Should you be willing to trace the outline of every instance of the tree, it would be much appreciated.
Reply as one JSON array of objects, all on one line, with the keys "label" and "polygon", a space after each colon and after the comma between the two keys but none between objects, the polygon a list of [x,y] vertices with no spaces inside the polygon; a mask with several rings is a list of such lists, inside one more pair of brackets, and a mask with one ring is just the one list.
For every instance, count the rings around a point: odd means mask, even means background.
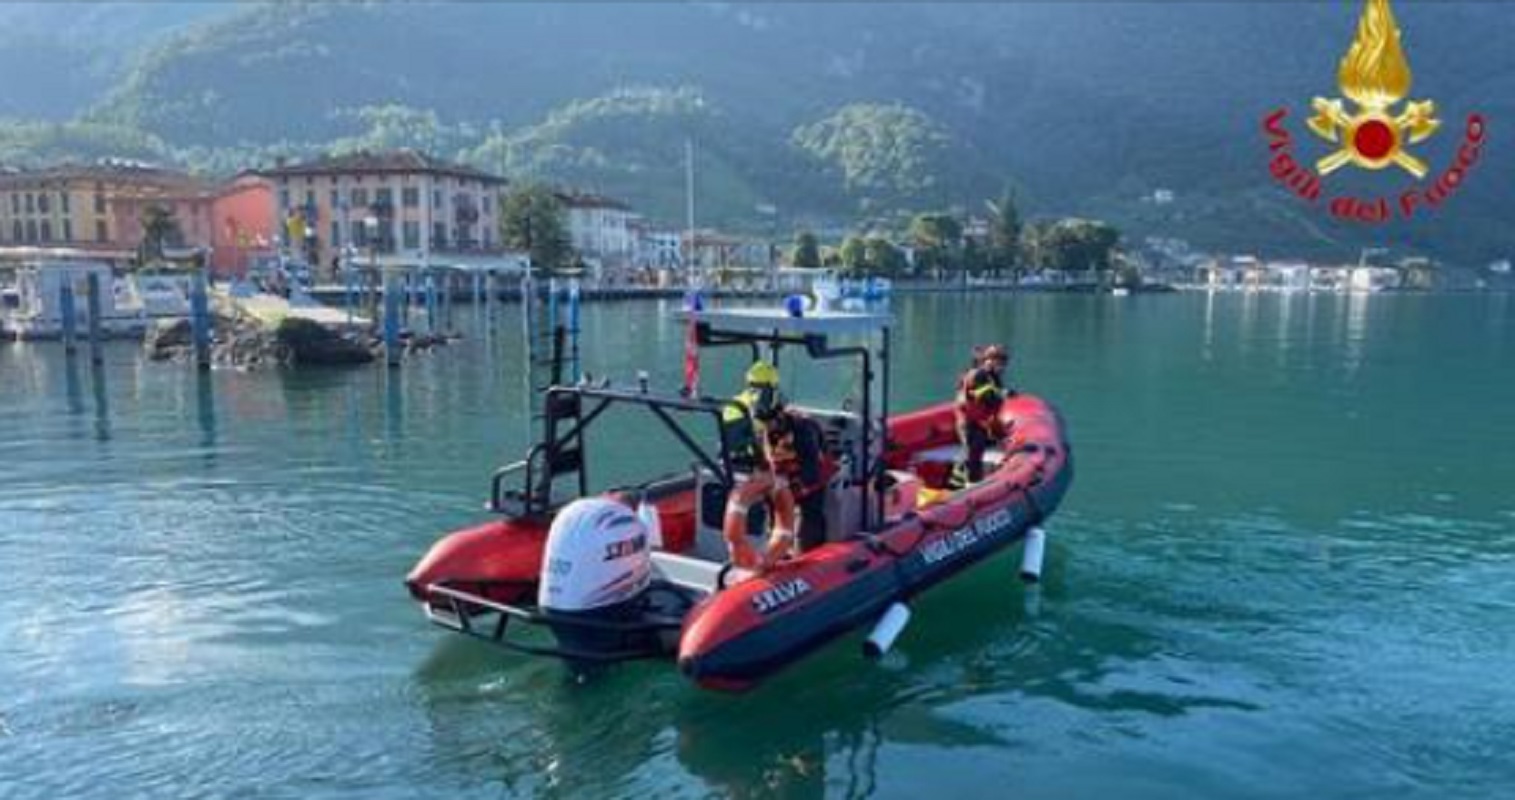
[{"label": "tree", "polygon": [[1008,270],[1013,276],[1021,263],[1021,247],[1022,223],[1013,193],[1007,189],[997,201],[989,201],[987,205],[990,213],[990,220],[987,259],[989,266],[997,274]]},{"label": "tree", "polygon": [[563,270],[572,265],[575,256],[565,223],[563,207],[551,190],[541,185],[525,185],[509,193],[501,203],[501,240],[507,247],[527,252],[534,268],[551,273]]},{"label": "tree", "polygon": [[847,273],[859,274],[865,272],[869,266],[866,257],[866,246],[862,238],[856,235],[849,235],[840,246],[839,257],[843,268]]},{"label": "tree", "polygon": [[1119,232],[1107,223],[1091,220],[1068,218],[1041,227],[1036,235],[1038,253],[1043,267],[1066,271],[1086,270],[1101,273],[1112,269],[1114,252],[1119,240]]},{"label": "tree", "polygon": [[1021,265],[1027,268],[1039,270],[1048,268],[1045,251],[1042,245],[1051,223],[1045,222],[1034,222],[1023,226],[1019,242],[1019,249],[1021,256]]},{"label": "tree", "polygon": [[869,237],[865,244],[865,262],[871,272],[887,276],[894,276],[903,273],[907,265],[904,253],[890,241],[880,236]]},{"label": "tree", "polygon": [[900,104],[857,103],[844,106],[822,120],[796,128],[791,137],[792,143],[800,150],[812,156],[840,177],[847,193],[854,197],[862,208],[889,207],[908,201],[944,200],[942,173],[951,161],[951,139],[946,128],[922,111]]},{"label": "tree", "polygon": [[986,271],[989,265],[988,256],[982,246],[981,247],[975,239],[969,238],[964,240],[957,267],[966,274],[975,276],[980,275]]},{"label": "tree", "polygon": [[796,236],[792,259],[794,266],[798,268],[809,269],[819,269],[822,265],[819,243],[814,233],[807,230],[801,232]]},{"label": "tree", "polygon": [[916,268],[933,271],[939,279],[942,273],[959,265],[962,234],[962,225],[955,217],[946,213],[929,213],[916,215],[910,224],[910,238],[916,250]]},{"label": "tree", "polygon": [[158,205],[149,205],[144,209],[141,222],[143,233],[143,239],[139,247],[139,263],[145,265],[163,260],[166,248],[182,239],[181,231],[177,221],[169,209]]},{"label": "tree", "polygon": [[419,109],[397,104],[379,106],[369,106],[338,113],[337,116],[355,119],[366,128],[360,135],[336,140],[329,148],[332,153],[341,154],[363,151],[383,151],[406,148],[433,155],[450,150],[458,137],[454,130],[442,124],[436,111]]}]

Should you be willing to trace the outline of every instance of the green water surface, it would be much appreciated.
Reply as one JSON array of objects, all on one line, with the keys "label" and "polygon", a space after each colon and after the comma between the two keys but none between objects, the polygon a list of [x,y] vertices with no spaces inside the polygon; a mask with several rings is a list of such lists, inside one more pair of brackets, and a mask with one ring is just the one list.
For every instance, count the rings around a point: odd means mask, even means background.
[{"label": "green water surface", "polygon": [[[479,519],[489,471],[523,451],[521,350],[514,308],[504,309],[496,332],[464,313],[466,341],[401,369],[247,374],[147,363],[133,345],[109,345],[103,367],[65,359],[57,344],[0,347],[0,797],[622,797],[785,796],[1183,798],[1493,798],[1515,796],[1515,307],[1506,296],[1196,296],[922,296],[897,299],[895,404],[902,408],[946,398],[971,344],[1002,339],[1014,349],[1013,381],[1056,402],[1068,418],[1080,473],[1052,525],[1046,583],[1034,591],[1018,585],[1013,555],[983,565],[920,600],[898,650],[874,665],[846,639],[743,697],[701,693],[663,664],[640,664],[576,684],[557,665],[510,656],[427,625],[399,580],[440,533]],[[625,380],[644,367],[660,387],[677,382],[682,331],[662,319],[669,306],[648,301],[586,307],[585,367]],[[601,439],[596,474],[608,482],[674,454],[645,421],[629,420]],[[856,386],[833,369],[791,375],[792,392],[838,400]],[[734,365],[710,365],[707,386],[733,383]]]}]

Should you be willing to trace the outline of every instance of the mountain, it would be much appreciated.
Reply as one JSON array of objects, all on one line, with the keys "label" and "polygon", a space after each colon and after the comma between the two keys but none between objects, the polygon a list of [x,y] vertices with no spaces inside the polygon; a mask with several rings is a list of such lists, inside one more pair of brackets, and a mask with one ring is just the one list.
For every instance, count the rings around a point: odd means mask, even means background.
[{"label": "mountain", "polygon": [[197,2],[156,3],[136,2],[85,3],[77,2],[0,2],[0,75],[8,76],[0,96],[0,117],[63,121],[99,100],[112,87],[132,56],[144,47],[195,24],[234,13],[229,4]]},{"label": "mountain", "polygon": [[[294,154],[344,141],[382,139],[413,127],[376,129],[373,109],[409,109],[435,122],[431,136],[452,154],[519,173],[619,194],[665,218],[681,218],[684,139],[696,140],[702,220],[729,225],[770,225],[751,211],[756,203],[776,205],[782,218],[879,219],[880,212],[954,206],[973,209],[1009,185],[1031,215],[1088,214],[1109,217],[1133,235],[1163,233],[1210,246],[1280,255],[1303,254],[1353,258],[1362,244],[1385,244],[1470,261],[1507,255],[1503,220],[1511,207],[1497,176],[1509,173],[1515,149],[1499,145],[1503,120],[1515,120],[1515,67],[1494,32],[1511,28],[1515,10],[1504,4],[1400,2],[1395,4],[1415,78],[1414,96],[1434,98],[1446,123],[1442,132],[1416,150],[1442,167],[1454,157],[1462,119],[1474,109],[1488,116],[1492,138],[1475,173],[1447,206],[1410,224],[1379,228],[1339,222],[1285,194],[1268,176],[1262,117],[1287,105],[1302,159],[1325,154],[1302,126],[1313,96],[1337,96],[1336,67],[1356,28],[1356,3],[1153,4],[1023,3],[279,3],[237,8],[146,42],[88,117],[97,127],[156,136],[166,155],[224,167],[278,146]],[[1332,187],[1393,194],[1411,183],[1397,174],[1332,176]],[[1173,190],[1176,202],[1160,206],[1142,201],[1157,189]]]}]

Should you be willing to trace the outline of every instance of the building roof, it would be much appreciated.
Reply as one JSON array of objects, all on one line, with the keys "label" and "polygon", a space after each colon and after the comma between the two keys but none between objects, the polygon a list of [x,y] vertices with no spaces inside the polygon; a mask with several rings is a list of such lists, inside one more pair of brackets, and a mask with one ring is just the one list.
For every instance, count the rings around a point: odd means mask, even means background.
[{"label": "building roof", "polygon": [[280,166],[262,171],[264,175],[271,177],[348,174],[362,173],[367,174],[437,174],[489,183],[502,184],[506,181],[497,175],[409,149],[380,152],[360,151],[342,155],[329,155],[299,163]]},{"label": "building roof", "polygon": [[604,208],[631,212],[631,206],[623,201],[597,194],[570,190],[554,190],[554,196],[567,208]]},{"label": "building roof", "polygon": [[37,169],[0,170],[0,185],[29,185],[41,182],[85,180],[141,183],[190,191],[197,191],[205,188],[205,183],[185,172],[142,162],[116,159],[103,159],[92,164],[64,163]]}]

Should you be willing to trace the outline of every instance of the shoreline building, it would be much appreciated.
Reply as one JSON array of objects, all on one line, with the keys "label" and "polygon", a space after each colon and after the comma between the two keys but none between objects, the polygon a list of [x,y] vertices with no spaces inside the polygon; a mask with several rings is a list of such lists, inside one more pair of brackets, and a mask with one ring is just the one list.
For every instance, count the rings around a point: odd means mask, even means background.
[{"label": "shoreline building", "polygon": [[33,170],[18,170],[0,173],[0,251],[63,248],[84,252],[120,267],[135,261],[143,241],[142,218],[148,207],[164,208],[175,221],[177,230],[168,240],[169,260],[192,258],[198,250],[211,246],[213,189],[208,184],[184,172],[133,161],[107,159],[93,164],[65,164]]},{"label": "shoreline building", "polygon": [[255,173],[243,171],[218,189],[212,205],[211,264],[215,275],[244,277],[254,265],[277,257],[277,226],[273,208],[274,193],[271,181]]},{"label": "shoreline building", "polygon": [[555,191],[554,195],[564,209],[569,236],[573,246],[589,265],[596,278],[604,278],[607,272],[614,273],[625,271],[632,264],[636,243],[633,233],[635,215],[629,205],[619,200],[596,194],[573,191]]},{"label": "shoreline building", "polygon": [[274,167],[259,173],[272,184],[272,206],[279,244],[287,255],[309,262],[319,275],[332,276],[343,258],[399,266],[421,266],[504,254],[499,235],[499,191],[507,182],[499,176],[412,150],[377,152],[364,151]]}]

